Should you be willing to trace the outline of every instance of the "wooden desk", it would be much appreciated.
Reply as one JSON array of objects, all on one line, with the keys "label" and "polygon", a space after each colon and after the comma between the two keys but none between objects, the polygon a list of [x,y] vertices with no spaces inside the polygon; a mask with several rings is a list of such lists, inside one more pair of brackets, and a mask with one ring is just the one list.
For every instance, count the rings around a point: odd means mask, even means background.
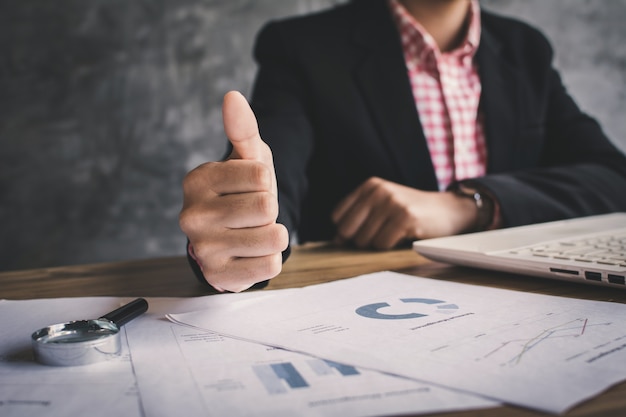
[{"label": "wooden desk", "polygon": [[[295,248],[282,273],[271,282],[268,288],[275,289],[304,286],[384,270],[390,270],[437,279],[562,296],[626,303],[626,292],[578,284],[573,284],[443,265],[425,260],[410,249],[381,252],[374,252],[335,248],[324,243]],[[206,288],[195,279],[184,256],[158,259],[60,267],[7,272],[0,273],[0,299],[20,299],[99,296],[190,297],[210,294]],[[626,381],[572,410],[565,416],[626,416]],[[493,409],[436,414],[443,417],[511,416],[516,417],[547,416],[538,412],[511,407],[501,407]]]}]

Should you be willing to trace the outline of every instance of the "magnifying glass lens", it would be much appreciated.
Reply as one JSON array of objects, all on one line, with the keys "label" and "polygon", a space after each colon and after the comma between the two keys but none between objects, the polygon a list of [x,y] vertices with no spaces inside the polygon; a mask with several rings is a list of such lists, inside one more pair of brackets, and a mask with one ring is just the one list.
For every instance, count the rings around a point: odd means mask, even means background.
[{"label": "magnifying glass lens", "polygon": [[65,344],[87,342],[92,341],[116,334],[118,330],[114,325],[108,326],[106,322],[100,321],[98,325],[87,322],[78,322],[62,325],[38,336],[37,339],[40,343],[52,344]]},{"label": "magnifying glass lens", "polygon": [[31,336],[32,343],[36,360],[42,364],[60,366],[84,365],[109,359],[121,354],[120,327],[124,324],[148,310],[148,305],[146,300],[139,298],[97,319],[89,320],[82,320],[52,325],[34,332]]}]

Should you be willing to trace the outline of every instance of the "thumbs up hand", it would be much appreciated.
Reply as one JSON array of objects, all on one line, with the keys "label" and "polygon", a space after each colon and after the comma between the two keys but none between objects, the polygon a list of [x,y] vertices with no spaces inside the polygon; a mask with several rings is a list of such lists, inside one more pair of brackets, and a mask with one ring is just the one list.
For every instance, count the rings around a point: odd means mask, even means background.
[{"label": "thumbs up hand", "polygon": [[276,221],[278,210],[277,186],[271,149],[260,137],[256,119],[245,98],[239,92],[231,91],[225,95],[222,109],[225,132],[233,147],[233,151],[227,160],[202,164],[187,174],[183,182],[183,206],[179,219],[180,227],[189,239],[193,256],[197,261],[207,282],[220,291],[240,292],[257,283],[275,277],[282,270],[282,252],[287,248],[289,241],[287,229]]}]

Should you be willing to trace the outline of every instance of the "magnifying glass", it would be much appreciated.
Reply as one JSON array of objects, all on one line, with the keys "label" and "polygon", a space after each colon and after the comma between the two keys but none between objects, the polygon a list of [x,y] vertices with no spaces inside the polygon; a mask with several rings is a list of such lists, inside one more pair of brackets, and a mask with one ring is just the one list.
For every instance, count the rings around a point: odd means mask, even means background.
[{"label": "magnifying glass", "polygon": [[148,307],[147,300],[139,298],[97,319],[74,321],[52,325],[38,330],[31,335],[32,343],[36,361],[45,365],[62,366],[73,366],[89,364],[105,360],[114,356],[119,356],[121,349],[120,330],[123,325],[147,311]]}]

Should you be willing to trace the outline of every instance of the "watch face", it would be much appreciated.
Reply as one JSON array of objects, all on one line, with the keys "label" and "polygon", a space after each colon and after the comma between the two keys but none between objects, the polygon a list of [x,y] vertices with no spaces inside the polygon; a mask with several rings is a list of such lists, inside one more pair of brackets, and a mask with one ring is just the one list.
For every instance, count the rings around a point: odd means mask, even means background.
[{"label": "watch face", "polygon": [[477,210],[477,220],[473,232],[483,231],[489,229],[493,222],[494,208],[494,201],[486,194],[481,193],[479,190],[466,187],[460,184],[458,184],[452,191],[457,195],[474,200]]}]

